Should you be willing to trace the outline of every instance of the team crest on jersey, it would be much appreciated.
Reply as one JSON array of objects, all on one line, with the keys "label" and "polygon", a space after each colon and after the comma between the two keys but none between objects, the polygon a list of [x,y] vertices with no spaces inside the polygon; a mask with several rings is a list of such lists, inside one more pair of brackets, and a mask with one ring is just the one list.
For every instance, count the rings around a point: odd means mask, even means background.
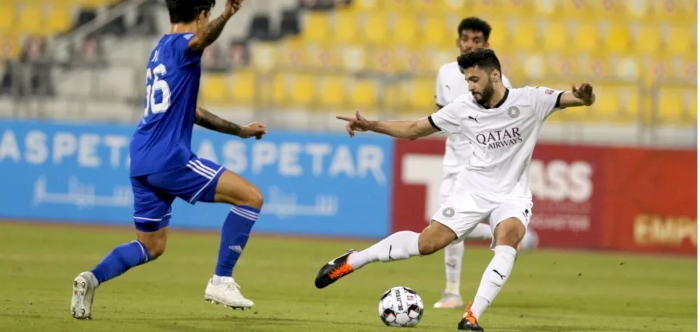
[{"label": "team crest on jersey", "polygon": [[453,208],[449,207],[447,208],[445,208],[442,212],[443,216],[450,218],[454,216],[455,212],[455,210]]},{"label": "team crest on jersey", "polygon": [[519,108],[515,106],[511,106],[508,110],[507,113],[509,117],[514,118],[518,117],[520,113],[520,112]]}]

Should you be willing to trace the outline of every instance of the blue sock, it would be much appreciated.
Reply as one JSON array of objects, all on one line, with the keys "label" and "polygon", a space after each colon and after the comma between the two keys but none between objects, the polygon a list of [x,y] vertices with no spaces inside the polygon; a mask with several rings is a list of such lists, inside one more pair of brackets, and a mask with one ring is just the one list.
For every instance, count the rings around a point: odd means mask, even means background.
[{"label": "blue sock", "polygon": [[147,249],[141,242],[134,240],[134,241],[120,245],[115,248],[91,271],[95,276],[98,282],[101,284],[106,281],[113,279],[127,271],[129,269],[147,262],[150,260],[150,255]]},{"label": "blue sock", "polygon": [[260,210],[247,206],[233,206],[227,217],[222,229],[221,236],[221,240],[217,265],[215,271],[215,275],[222,277],[227,277],[232,276],[233,270],[249,238],[249,235],[254,224],[258,217]]}]

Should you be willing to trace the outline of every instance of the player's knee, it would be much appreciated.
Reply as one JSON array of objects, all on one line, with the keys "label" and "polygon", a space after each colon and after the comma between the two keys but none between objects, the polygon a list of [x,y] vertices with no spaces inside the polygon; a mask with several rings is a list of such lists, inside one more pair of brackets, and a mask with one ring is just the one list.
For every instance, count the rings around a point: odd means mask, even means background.
[{"label": "player's knee", "polygon": [[512,218],[505,221],[498,225],[496,229],[496,245],[506,245],[511,247],[516,248],[524,236],[525,230],[524,226],[518,219]]},{"label": "player's knee", "polygon": [[150,257],[150,261],[154,260],[161,256],[165,252],[167,241],[167,236],[161,234],[157,235],[156,234],[150,235],[139,234],[138,240],[142,243],[148,252]]},{"label": "player's knee", "polygon": [[452,230],[445,226],[434,221],[431,225],[425,228],[419,237],[419,253],[422,255],[430,255],[446,247],[455,240],[456,236]]},{"label": "player's knee", "polygon": [[262,193],[258,187],[250,185],[246,192],[243,201],[241,205],[244,205],[260,209],[262,208],[264,202],[264,198]]}]

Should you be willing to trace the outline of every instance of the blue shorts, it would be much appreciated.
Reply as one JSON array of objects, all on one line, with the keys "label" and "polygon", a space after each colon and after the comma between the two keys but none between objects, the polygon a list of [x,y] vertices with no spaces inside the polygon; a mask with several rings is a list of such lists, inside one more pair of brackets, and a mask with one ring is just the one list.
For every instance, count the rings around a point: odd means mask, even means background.
[{"label": "blue shorts", "polygon": [[175,198],[178,197],[194,205],[197,201],[214,202],[215,189],[221,174],[225,171],[224,167],[208,160],[195,157],[185,166],[153,174],[131,177],[132,186],[134,197],[134,222],[137,230],[145,232],[153,232],[169,225],[171,214],[171,206]]}]

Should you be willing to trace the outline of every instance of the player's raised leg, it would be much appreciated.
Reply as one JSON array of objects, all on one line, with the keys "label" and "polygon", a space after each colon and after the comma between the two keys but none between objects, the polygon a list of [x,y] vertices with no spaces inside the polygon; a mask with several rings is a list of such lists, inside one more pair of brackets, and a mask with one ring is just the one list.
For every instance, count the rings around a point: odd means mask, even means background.
[{"label": "player's raised leg", "polygon": [[227,203],[233,205],[223,225],[217,263],[214,275],[209,281],[205,290],[205,300],[213,303],[220,304],[233,308],[251,308],[255,304],[241,294],[240,287],[233,278],[233,271],[237,262],[246,246],[253,226],[258,217],[263,204],[263,196],[259,189],[235,173],[226,170],[221,173],[216,184],[215,191],[205,194],[202,200]]},{"label": "player's raised leg", "polygon": [[489,221],[495,225],[494,237],[495,239],[494,256],[485,271],[473,302],[470,302],[462,319],[458,325],[458,330],[484,331],[478,324],[478,319],[493,301],[506,282],[511,273],[517,253],[516,249],[525,234],[531,211],[531,204],[504,204],[493,210]]},{"label": "player's raised leg", "polygon": [[71,313],[75,319],[90,319],[92,315],[91,309],[95,292],[98,287],[105,282],[117,277],[134,267],[154,260],[163,254],[165,250],[171,213],[170,206],[175,197],[155,190],[147,182],[146,177],[132,177],[131,179],[134,196],[134,220],[137,231],[137,239],[117,246],[99,263],[90,271],[80,273],[73,281],[73,292],[71,302]]},{"label": "player's raised leg", "polygon": [[403,231],[395,233],[374,245],[362,251],[352,250],[332,260],[320,269],[315,281],[316,288],[324,288],[346,275],[370,263],[378,261],[386,262],[402,260],[415,256],[429,255],[444,248],[457,238],[455,234],[450,228],[434,221],[420,233],[409,231]]}]

